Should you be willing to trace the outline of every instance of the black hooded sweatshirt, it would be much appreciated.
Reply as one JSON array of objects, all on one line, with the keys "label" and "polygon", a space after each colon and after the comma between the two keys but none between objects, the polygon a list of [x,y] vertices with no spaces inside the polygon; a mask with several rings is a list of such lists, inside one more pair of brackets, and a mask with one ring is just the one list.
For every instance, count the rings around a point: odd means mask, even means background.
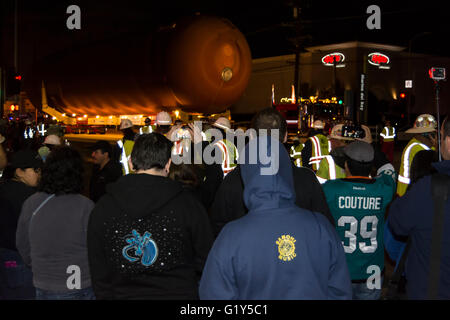
[{"label": "black hooded sweatshirt", "polygon": [[191,194],[182,188],[181,184],[168,178],[146,174],[130,174],[120,178],[117,182],[107,186],[107,192],[99,201],[90,216],[88,227],[88,253],[92,284],[97,299],[198,299],[198,282],[205,262],[213,241],[213,236],[206,211],[199,201]]}]

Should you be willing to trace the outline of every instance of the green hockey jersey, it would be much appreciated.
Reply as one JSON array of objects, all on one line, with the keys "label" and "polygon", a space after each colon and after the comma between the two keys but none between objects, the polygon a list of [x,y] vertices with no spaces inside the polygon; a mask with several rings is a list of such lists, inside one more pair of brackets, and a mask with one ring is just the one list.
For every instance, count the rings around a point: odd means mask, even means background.
[{"label": "green hockey jersey", "polygon": [[360,177],[347,178],[327,181],[323,186],[328,205],[335,221],[337,231],[341,238],[352,280],[366,280],[371,274],[371,266],[378,266],[382,271],[384,267],[384,245],[383,241],[384,219],[386,207],[392,200],[396,187],[396,175],[392,166],[388,164],[378,170],[378,176],[374,179],[364,179]]}]

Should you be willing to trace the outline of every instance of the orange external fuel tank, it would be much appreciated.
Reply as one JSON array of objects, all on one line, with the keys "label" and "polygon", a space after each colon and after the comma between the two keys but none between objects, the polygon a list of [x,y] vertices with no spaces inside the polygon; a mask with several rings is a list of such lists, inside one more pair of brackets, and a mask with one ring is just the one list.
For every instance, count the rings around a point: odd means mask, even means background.
[{"label": "orange external fuel tank", "polygon": [[26,84],[26,90],[35,105],[41,106],[40,99],[41,85],[44,80],[49,105],[69,113],[96,115],[145,114],[155,113],[161,110],[172,110],[180,107],[185,112],[216,113],[224,111],[240,98],[247,86],[251,71],[251,53],[245,37],[228,19],[206,16],[195,16],[183,20],[167,28],[157,31],[96,41],[92,44],[76,45],[69,51],[52,55],[37,63]]}]

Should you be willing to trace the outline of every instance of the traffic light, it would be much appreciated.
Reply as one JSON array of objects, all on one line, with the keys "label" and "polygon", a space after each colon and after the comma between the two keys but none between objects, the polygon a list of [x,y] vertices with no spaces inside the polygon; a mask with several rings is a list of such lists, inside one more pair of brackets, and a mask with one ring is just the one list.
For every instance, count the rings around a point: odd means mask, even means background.
[{"label": "traffic light", "polygon": [[403,99],[407,96],[406,95],[405,93],[400,93],[400,98]]}]

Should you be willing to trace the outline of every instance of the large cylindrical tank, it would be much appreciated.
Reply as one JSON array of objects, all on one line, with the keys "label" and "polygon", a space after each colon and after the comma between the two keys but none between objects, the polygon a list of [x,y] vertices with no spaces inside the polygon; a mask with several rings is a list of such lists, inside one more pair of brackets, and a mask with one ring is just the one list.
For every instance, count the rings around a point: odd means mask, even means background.
[{"label": "large cylindrical tank", "polygon": [[52,55],[41,61],[37,62],[26,83],[26,90],[35,105],[40,106],[40,89],[43,80],[46,88],[49,106],[60,108],[69,113],[97,115],[138,114],[149,114],[164,110],[179,108],[185,111],[205,113],[216,113],[224,111],[240,98],[247,86],[251,71],[251,53],[245,37],[228,19],[205,16],[195,16],[181,21],[163,30],[131,36],[95,41],[91,44],[76,45],[69,51]]}]

